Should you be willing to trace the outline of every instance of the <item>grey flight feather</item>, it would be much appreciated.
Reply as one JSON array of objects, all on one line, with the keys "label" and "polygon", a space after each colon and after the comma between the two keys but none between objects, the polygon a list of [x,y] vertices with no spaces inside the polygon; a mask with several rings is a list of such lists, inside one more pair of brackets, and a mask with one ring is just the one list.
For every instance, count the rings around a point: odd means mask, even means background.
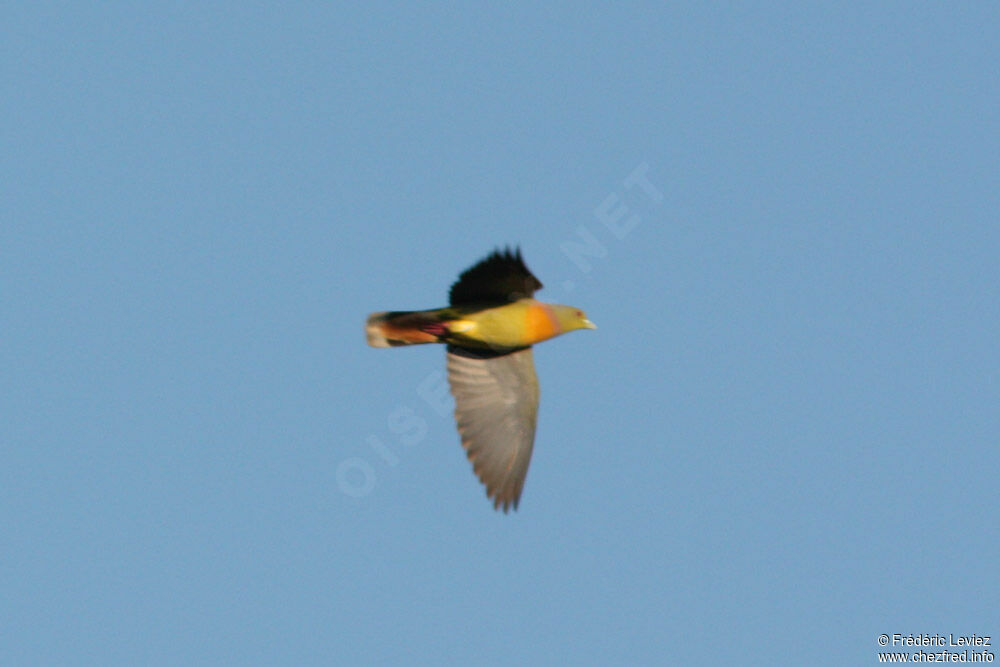
[{"label": "grey flight feather", "polygon": [[479,356],[462,349],[449,349],[447,356],[448,379],[456,403],[455,414],[462,443],[477,475],[486,487],[488,497],[494,500],[494,508],[502,508],[506,512],[512,506],[517,507],[530,461],[536,427],[539,398],[539,387],[534,367],[531,347],[498,356]]}]

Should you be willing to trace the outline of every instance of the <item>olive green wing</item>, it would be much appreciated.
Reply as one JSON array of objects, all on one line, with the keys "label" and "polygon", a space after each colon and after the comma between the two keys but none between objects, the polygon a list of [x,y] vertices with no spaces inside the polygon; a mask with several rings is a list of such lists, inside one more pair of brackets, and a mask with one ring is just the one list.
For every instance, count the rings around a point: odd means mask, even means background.
[{"label": "olive green wing", "polygon": [[539,389],[531,347],[504,354],[449,346],[447,357],[448,379],[456,402],[455,415],[462,443],[477,475],[483,484],[496,509],[517,508],[530,461],[536,427],[539,398]]}]

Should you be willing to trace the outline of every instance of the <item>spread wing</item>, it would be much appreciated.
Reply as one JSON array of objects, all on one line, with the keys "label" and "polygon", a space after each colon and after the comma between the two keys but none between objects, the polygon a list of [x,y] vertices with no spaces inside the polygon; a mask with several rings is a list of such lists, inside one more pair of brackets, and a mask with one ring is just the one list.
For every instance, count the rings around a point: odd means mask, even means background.
[{"label": "spread wing", "polygon": [[504,251],[497,250],[475,265],[462,273],[450,289],[449,302],[451,306],[490,303],[507,303],[531,297],[535,291],[542,288],[542,284],[525,265],[519,249],[514,252],[508,249]]},{"label": "spread wing", "polygon": [[539,389],[531,347],[504,354],[470,350],[449,345],[447,357],[448,379],[456,403],[455,414],[462,443],[477,475],[486,488],[487,494],[494,502],[494,507],[507,512],[512,504],[516,510],[530,461],[536,427],[539,396]]}]

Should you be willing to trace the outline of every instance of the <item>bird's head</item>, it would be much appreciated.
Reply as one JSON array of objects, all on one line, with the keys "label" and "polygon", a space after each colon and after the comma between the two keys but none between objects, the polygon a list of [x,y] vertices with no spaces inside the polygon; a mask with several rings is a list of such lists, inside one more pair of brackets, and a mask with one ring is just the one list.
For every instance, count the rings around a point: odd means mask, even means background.
[{"label": "bird's head", "polygon": [[552,307],[558,321],[563,332],[566,332],[579,329],[597,329],[596,325],[588,319],[584,311],[576,307],[563,305],[553,305]]}]

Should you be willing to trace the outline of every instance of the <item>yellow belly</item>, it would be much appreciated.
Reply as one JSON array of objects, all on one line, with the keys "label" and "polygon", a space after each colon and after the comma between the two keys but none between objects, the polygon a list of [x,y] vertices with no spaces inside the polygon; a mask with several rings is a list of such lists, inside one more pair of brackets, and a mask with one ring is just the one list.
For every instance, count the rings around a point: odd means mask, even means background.
[{"label": "yellow belly", "polygon": [[552,338],[561,332],[555,316],[547,305],[532,299],[524,299],[513,303],[476,312],[450,324],[449,329],[457,339],[467,339],[467,342],[484,344],[484,346],[519,347],[530,345]]}]

